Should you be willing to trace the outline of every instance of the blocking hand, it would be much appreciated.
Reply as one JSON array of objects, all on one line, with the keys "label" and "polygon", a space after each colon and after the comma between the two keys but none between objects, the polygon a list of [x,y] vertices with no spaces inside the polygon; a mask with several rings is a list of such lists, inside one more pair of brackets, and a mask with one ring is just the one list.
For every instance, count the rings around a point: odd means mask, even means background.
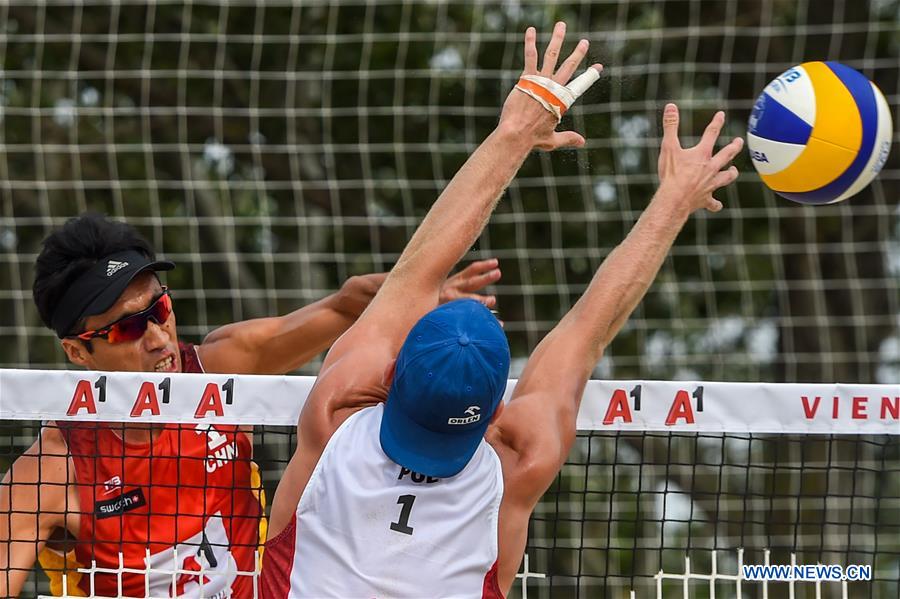
[{"label": "blocking hand", "polygon": [[498,266],[498,261],[494,258],[474,262],[458,273],[448,278],[442,286],[439,300],[441,304],[458,299],[468,298],[477,300],[489,308],[494,308],[496,304],[496,297],[492,295],[484,295],[480,293],[485,287],[498,281],[501,277],[501,272]]},{"label": "blocking hand", "polygon": [[725,121],[725,112],[717,112],[707,127],[699,143],[691,148],[682,148],[678,138],[679,116],[678,107],[674,104],[667,104],[664,111],[663,120],[664,133],[658,163],[658,172],[661,184],[659,193],[664,193],[687,203],[687,207],[691,213],[703,207],[711,212],[718,212],[723,206],[721,202],[713,197],[712,193],[737,179],[738,171],[736,167],[728,166],[743,146],[743,139],[736,138],[718,152],[713,154],[714,147]]},{"label": "blocking hand", "polygon": [[587,76],[583,75],[570,82],[571,77],[587,53],[589,42],[583,38],[566,60],[556,69],[557,62],[564,39],[566,28],[565,23],[558,22],[545,52],[542,66],[538,70],[538,55],[536,45],[536,30],[532,26],[526,30],[524,49],[524,69],[519,84],[506,99],[501,115],[500,126],[510,128],[515,134],[524,136],[532,147],[548,151],[563,147],[582,147],[586,141],[580,134],[571,131],[561,132],[555,131],[561,113],[594,82],[602,69],[602,65],[596,63],[590,67],[596,72]]}]

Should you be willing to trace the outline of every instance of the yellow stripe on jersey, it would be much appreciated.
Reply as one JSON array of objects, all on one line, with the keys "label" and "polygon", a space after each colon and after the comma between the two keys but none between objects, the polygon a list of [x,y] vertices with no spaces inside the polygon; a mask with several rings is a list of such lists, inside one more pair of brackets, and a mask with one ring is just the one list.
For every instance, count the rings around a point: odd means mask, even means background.
[{"label": "yellow stripe on jersey", "polygon": [[261,515],[259,523],[259,562],[256,567],[261,570],[263,554],[267,535],[267,529],[268,525],[265,513],[266,503],[266,498],[264,489],[261,480],[261,473],[257,464],[251,461],[251,475],[250,482],[252,491],[254,495],[259,502],[261,507]]},{"label": "yellow stripe on jersey", "polygon": [[[76,570],[85,566],[76,561],[74,550],[58,551],[46,545],[38,557],[40,565],[50,581],[50,590],[52,595],[58,597],[65,596],[88,597],[79,587],[80,582],[84,575]],[[65,591],[63,582],[64,576],[67,580]]]},{"label": "yellow stripe on jersey", "polygon": [[848,168],[856,156],[862,142],[862,121],[855,100],[844,84],[828,66],[821,62],[812,62],[802,65],[809,76],[815,91],[817,105],[815,122],[805,149],[788,167],[778,172],[760,176],[772,190],[795,193],[810,191],[821,188],[834,180]]}]

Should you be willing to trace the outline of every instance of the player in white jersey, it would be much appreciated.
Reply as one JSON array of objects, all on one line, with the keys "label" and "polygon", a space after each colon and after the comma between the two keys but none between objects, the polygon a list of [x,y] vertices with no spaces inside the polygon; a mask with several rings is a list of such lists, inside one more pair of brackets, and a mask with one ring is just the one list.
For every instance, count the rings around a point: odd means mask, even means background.
[{"label": "player in white jersey", "polygon": [[376,296],[359,320],[332,346],[299,420],[297,449],[280,482],[273,505],[261,581],[262,596],[271,599],[314,597],[499,597],[510,588],[524,551],[530,514],[564,462],[575,437],[575,419],[587,379],[600,356],[648,288],[689,214],[704,208],[716,213],[722,206],[711,193],[736,179],[737,169],[727,166],[743,145],[738,138],[714,155],[713,150],[725,116],[717,112],[697,147],[682,149],[677,137],[678,111],[671,103],[664,112],[664,138],[659,161],[660,187],[627,238],[608,256],[583,296],[533,353],[508,406],[502,404],[510,355],[503,331],[486,308],[465,299],[436,308],[440,281],[479,236],[504,188],[531,150],[584,144],[579,134],[554,132],[560,114],[579,94],[578,80],[566,84],[588,48],[584,40],[555,73],[565,25],[557,24],[539,72],[533,27],[526,32],[524,77],[505,103],[499,126],[469,159],[431,209]]},{"label": "player in white jersey", "polygon": [[503,597],[497,580],[498,522],[504,487],[503,473],[497,452],[484,439],[484,433],[505,390],[509,366],[509,348],[500,325],[488,309],[475,300],[456,300],[428,313],[415,325],[396,360],[396,373],[387,400],[356,411],[333,433],[307,482],[293,518],[280,536],[271,537],[266,549],[262,586],[264,597],[422,597],[426,596]]}]

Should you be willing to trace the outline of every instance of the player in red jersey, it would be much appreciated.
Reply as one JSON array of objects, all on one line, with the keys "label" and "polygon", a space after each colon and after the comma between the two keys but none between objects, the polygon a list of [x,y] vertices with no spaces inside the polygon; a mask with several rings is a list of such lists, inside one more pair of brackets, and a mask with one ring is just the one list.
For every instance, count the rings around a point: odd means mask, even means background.
[{"label": "player in red jersey", "polygon": [[678,141],[678,109],[670,103],[664,111],[664,138],[659,158],[660,187],[625,240],[609,254],[580,299],[532,353],[508,405],[502,404],[509,364],[509,348],[502,330],[483,306],[464,301],[437,307],[439,282],[479,236],[503,190],[531,150],[584,145],[579,134],[555,131],[560,112],[578,97],[585,75],[568,81],[588,48],[583,40],[557,71],[556,64],[566,27],[558,23],[539,71],[534,28],[525,33],[525,72],[503,107],[499,124],[460,170],[426,215],[376,297],[358,321],[330,349],[298,422],[298,448],[277,487],[260,585],[267,599],[300,599],[306,597],[500,597],[511,587],[526,545],[529,518],[537,502],[559,472],[575,439],[576,419],[586,382],[600,357],[648,289],[679,232],[693,212],[723,208],[711,194],[735,180],[738,170],[728,165],[743,145],[739,138],[713,153],[725,116],[717,112],[697,147],[683,149]]},{"label": "player in red jersey", "polygon": [[[150,426],[57,422],[44,427],[38,440],[15,462],[0,486],[0,597],[17,596],[37,557],[51,579],[52,593],[61,595],[65,573],[69,595],[126,596],[181,596],[252,597],[252,578],[234,573],[254,571],[256,551],[265,537],[264,503],[249,432],[234,427]],[[216,329],[198,346],[178,341],[171,294],[160,282],[156,272],[173,268],[172,262],[156,260],[148,243],[130,226],[96,215],[86,215],[70,221],[47,238],[36,265],[34,299],[42,319],[58,336],[69,360],[76,365],[99,371],[287,373],[323,351],[356,320],[384,280],[384,274],[350,278],[339,292],[284,316],[251,320]],[[494,260],[478,261],[444,283],[444,300],[471,295],[500,277]],[[75,570],[92,564],[113,571],[121,568],[198,571],[177,576],[128,573],[95,575],[93,582]],[[492,306],[494,298],[480,298]]]}]

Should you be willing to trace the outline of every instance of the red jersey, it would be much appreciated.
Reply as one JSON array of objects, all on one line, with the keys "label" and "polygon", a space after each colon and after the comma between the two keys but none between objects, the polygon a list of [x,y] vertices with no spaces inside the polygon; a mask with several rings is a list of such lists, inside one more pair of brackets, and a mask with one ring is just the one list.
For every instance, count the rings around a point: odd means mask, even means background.
[{"label": "red jersey", "polygon": [[[92,592],[90,575],[69,575],[69,594],[88,593],[104,596],[200,597],[219,599],[253,597],[253,577],[235,573],[256,571],[256,554],[264,528],[262,492],[258,470],[251,460],[252,446],[249,437],[234,426],[186,425],[167,424],[157,438],[148,444],[125,443],[113,424],[58,422],[74,466],[80,506],[80,526],[74,549],[74,567],[86,568],[95,562],[97,568],[152,570],[149,575],[130,573],[95,573]],[[193,345],[180,344],[183,372],[203,372]],[[60,566],[60,554],[40,561],[47,571],[48,562]],[[61,593],[61,580],[57,580],[53,592]],[[182,571],[173,580],[172,570]]]}]

